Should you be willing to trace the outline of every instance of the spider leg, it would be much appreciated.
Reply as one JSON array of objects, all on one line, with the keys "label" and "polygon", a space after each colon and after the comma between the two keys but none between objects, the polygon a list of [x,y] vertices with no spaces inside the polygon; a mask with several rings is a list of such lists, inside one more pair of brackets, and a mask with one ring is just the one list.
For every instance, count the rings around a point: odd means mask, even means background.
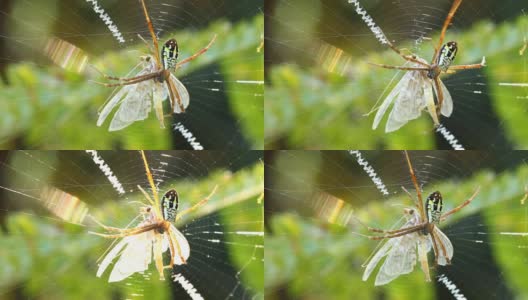
[{"label": "spider leg", "polygon": [[158,227],[160,225],[156,223],[157,224],[153,224],[144,226],[138,228],[134,228],[125,230],[118,231],[121,233],[115,234],[105,234],[94,232],[89,231],[90,234],[92,234],[107,238],[119,238],[132,235],[136,235],[142,233],[152,230]]},{"label": "spider leg", "polygon": [[213,196],[217,189],[218,185],[216,185],[213,189],[211,193],[205,198],[200,201],[191,207],[186,209],[179,213],[176,217],[176,221],[186,214],[187,214],[193,211],[199,207],[203,205]]},{"label": "spider leg", "polygon": [[137,185],[138,189],[142,192],[145,197],[149,202],[152,205],[156,205],[153,200],[152,200],[148,194],[141,186]]},{"label": "spider leg", "polygon": [[[433,230],[431,233],[430,233],[433,246],[435,255],[435,266],[438,265],[438,254],[439,256],[438,248],[436,240],[436,237]],[[444,250],[444,255],[445,253],[445,248]]]},{"label": "spider leg", "polygon": [[406,229],[410,229],[409,230],[398,233],[381,236],[368,236],[369,239],[374,240],[379,240],[388,238],[392,238],[399,237],[405,235],[422,230],[424,228],[425,224],[421,224],[419,225],[418,225],[406,228]]},{"label": "spider leg", "polygon": [[121,232],[128,229],[123,229],[115,227],[107,226],[100,222],[92,216],[90,215],[87,216],[98,225],[104,229],[108,231],[112,231]]},{"label": "spider leg", "polygon": [[162,246],[162,235],[160,234],[156,234],[155,236],[153,248],[154,254],[154,259],[156,268],[158,271],[160,275],[160,280],[165,280],[163,271],[164,269],[163,265]]},{"label": "spider leg", "polygon": [[439,77],[438,76],[433,79],[436,88],[438,104],[436,107],[436,115],[439,116],[440,116],[441,112],[441,108],[443,103],[444,98],[442,89],[439,81]]},{"label": "spider leg", "polygon": [[133,78],[123,79],[118,79],[122,81],[123,82],[109,84],[96,81],[90,81],[94,83],[102,85],[108,87],[122,86],[127,85],[131,85],[139,83],[145,81],[150,80],[159,76],[159,72],[148,74],[147,74]]},{"label": "spider leg", "polygon": [[179,106],[181,111],[184,112],[185,112],[185,108],[182,103],[181,98],[177,90],[170,79],[170,77],[169,76],[166,80],[166,84],[167,84],[169,88],[168,87],[171,103],[171,107],[175,108],[175,104]]},{"label": "spider leg", "polygon": [[408,190],[404,187],[403,186],[401,187],[404,192],[407,193],[407,194],[416,206],[418,206],[417,202],[412,196]]},{"label": "spider leg", "polygon": [[[443,253],[443,255],[445,259],[447,264],[451,264],[450,258],[448,257],[446,248],[443,242],[438,238],[437,237],[435,232],[433,228],[432,235],[433,237],[438,240],[438,244],[439,244],[441,249],[440,249]],[[437,264],[438,258],[437,260],[437,255],[435,255],[436,262]]]},{"label": "spider leg", "polygon": [[418,60],[415,55],[406,55],[404,54],[397,48],[391,43],[389,41],[388,45],[390,48],[404,59],[408,61],[410,61],[416,63],[425,67],[429,67],[429,65],[425,63]]},{"label": "spider leg", "polygon": [[[176,247],[177,253],[180,257],[180,259],[185,265],[186,263],[186,259],[180,254],[182,254],[182,250],[180,245],[177,239],[172,237],[172,231],[169,232],[169,237],[172,241]],[[173,261],[173,258],[176,253],[174,253],[171,258]],[[169,230],[171,230],[170,228]]]},{"label": "spider leg", "polygon": [[169,244],[170,251],[171,253],[170,262],[168,266],[164,266],[164,268],[172,268],[174,264],[174,259],[175,251],[173,243],[172,238],[169,232],[167,232]]},{"label": "spider leg", "polygon": [[113,76],[108,75],[97,69],[98,68],[92,67],[106,79],[110,80],[121,81],[129,82],[130,81],[134,81],[142,79],[147,78],[149,79],[160,75],[160,72],[151,73],[149,74],[145,74],[138,76],[128,78],[124,78]]},{"label": "spider leg", "polygon": [[480,190],[480,187],[477,187],[477,188],[473,195],[468,199],[458,206],[451,210],[443,214],[442,215],[440,220],[442,221],[446,219],[447,217],[448,216],[454,213],[459,211],[461,209],[466,206],[476,197]]},{"label": "spider leg", "polygon": [[404,232],[411,231],[417,228],[423,228],[423,226],[427,223],[424,223],[416,225],[413,226],[402,228],[395,230],[385,230],[376,228],[368,227],[367,228],[369,231],[382,233],[395,234]]},{"label": "spider leg", "polygon": [[158,66],[162,66],[161,65],[159,54],[159,49],[158,40],[151,20],[148,13],[144,0],[140,0],[142,4],[144,14],[146,19],[147,25],[153,41],[155,53],[154,51],[153,55],[156,60]]},{"label": "spider leg", "polygon": [[154,49],[152,49],[152,46],[139,34],[138,33],[138,37],[145,43],[148,48],[150,52],[151,53],[155,53]]},{"label": "spider leg", "polygon": [[422,67],[424,68],[416,67],[411,67],[397,66],[393,66],[382,64],[372,63],[368,62],[368,64],[384,68],[391,69],[405,70],[412,71],[428,71],[429,69],[429,68]]},{"label": "spider leg", "polygon": [[176,68],[177,68],[186,63],[193,60],[207,51],[212,45],[215,41],[217,37],[217,35],[215,34],[212,39],[207,46],[202,49],[193,55],[183,60],[176,64]]},{"label": "spider leg", "polygon": [[422,220],[426,220],[426,216],[423,204],[422,196],[420,188],[413,168],[408,154],[407,151],[404,151],[408,166],[410,175],[417,194],[418,201],[417,202],[417,206],[422,218]]},{"label": "spider leg", "polygon": [[448,14],[444,22],[441,32],[439,40],[436,47],[435,46],[435,50],[432,61],[433,63],[436,62],[437,58],[438,58],[439,50],[442,46],[445,35],[447,28],[451,22],[456,12],[462,1],[463,0],[455,0],[452,5]]},{"label": "spider leg", "polygon": [[448,70],[457,70],[474,69],[478,69],[486,66],[486,61],[484,56],[481,62],[482,63],[477,64],[459,65],[450,66]]},{"label": "spider leg", "polygon": [[153,205],[157,215],[160,216],[162,215],[161,211],[160,204],[157,187],[156,186],[154,182],[152,174],[150,170],[146,156],[143,150],[140,151],[144,164],[145,170],[149,184],[150,184],[152,190],[154,201],[154,205]]}]

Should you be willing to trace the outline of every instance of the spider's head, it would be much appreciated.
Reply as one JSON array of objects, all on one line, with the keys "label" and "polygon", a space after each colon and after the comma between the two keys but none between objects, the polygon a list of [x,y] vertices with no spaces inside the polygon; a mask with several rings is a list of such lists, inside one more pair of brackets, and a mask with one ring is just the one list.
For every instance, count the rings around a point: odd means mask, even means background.
[{"label": "spider's head", "polygon": [[443,208],[443,199],[441,194],[439,191],[435,191],[429,195],[426,201],[425,209],[427,214],[428,221],[432,223],[438,224],[440,220],[442,208]]},{"label": "spider's head", "polygon": [[173,189],[172,189],[167,192],[166,192],[161,201],[163,219],[168,221],[173,222],[175,221],[178,205],[178,196],[177,192]]},{"label": "spider's head", "polygon": [[169,69],[167,70],[173,69],[176,65],[178,55],[179,51],[177,41],[174,39],[170,39],[163,45],[162,50],[161,56],[162,62],[164,69]]}]

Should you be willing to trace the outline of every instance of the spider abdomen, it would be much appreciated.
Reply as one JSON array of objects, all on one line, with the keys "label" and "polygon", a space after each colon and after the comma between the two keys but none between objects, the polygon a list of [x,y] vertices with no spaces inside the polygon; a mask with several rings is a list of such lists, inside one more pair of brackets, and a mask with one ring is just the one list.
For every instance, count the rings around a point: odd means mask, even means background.
[{"label": "spider abdomen", "polygon": [[427,213],[428,222],[435,224],[437,224],[440,222],[442,207],[443,209],[443,200],[441,195],[440,192],[436,191],[429,195],[427,199],[425,208]]},{"label": "spider abdomen", "polygon": [[441,47],[440,53],[438,57],[437,64],[441,70],[441,71],[446,72],[449,67],[454,60],[455,59],[458,48],[457,47],[457,43],[453,41],[451,41]]},{"label": "spider abdomen", "polygon": [[178,196],[177,192],[173,189],[172,189],[167,192],[166,192],[161,201],[162,211],[163,216],[164,220],[171,221],[169,222],[174,222],[176,217],[178,205]]},{"label": "spider abdomen", "polygon": [[168,70],[173,69],[176,65],[178,54],[179,52],[178,45],[175,39],[169,39],[164,45],[162,49],[162,55],[161,53],[162,62],[164,69]]},{"label": "spider abdomen", "polygon": [[457,50],[457,42],[452,41],[442,46],[442,47],[435,63],[431,69],[427,72],[427,76],[431,79],[433,79],[440,75],[441,72],[446,72],[451,64],[454,60],[456,56]]}]

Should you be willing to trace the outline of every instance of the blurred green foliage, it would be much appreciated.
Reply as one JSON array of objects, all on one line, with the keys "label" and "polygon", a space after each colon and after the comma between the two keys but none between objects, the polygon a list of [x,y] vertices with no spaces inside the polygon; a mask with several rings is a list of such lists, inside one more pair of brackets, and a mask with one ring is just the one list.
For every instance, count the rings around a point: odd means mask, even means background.
[{"label": "blurred green foliage", "polygon": [[[376,131],[371,128],[375,113],[365,116],[375,105],[377,100],[382,100],[401,77],[402,73],[390,85],[389,80],[379,80],[397,72],[367,64],[371,62],[400,66],[403,59],[390,50],[359,56],[341,58],[339,67],[346,68],[344,75],[337,71],[329,71],[326,64],[320,62],[306,68],[293,64],[285,64],[273,66],[270,71],[270,79],[266,86],[265,121],[265,133],[266,149],[273,149],[279,147],[293,149],[378,149],[430,149],[435,147],[434,132],[430,116],[424,112],[421,117],[410,122],[394,133],[384,134],[385,121],[382,122]],[[457,64],[480,62],[482,56],[486,56],[488,66],[482,70],[487,76],[487,92],[509,138],[517,148],[528,148],[528,129],[517,124],[525,124],[524,116],[528,106],[525,100],[528,93],[526,88],[501,86],[499,82],[513,82],[526,81],[526,51],[522,57],[519,53],[528,34],[526,15],[497,25],[489,21],[481,21],[475,24],[466,31],[449,30],[447,39],[456,41],[460,45],[456,60]],[[454,97],[454,107],[466,110],[466,128],[477,135],[481,128],[473,128],[485,112],[480,112],[465,101],[464,97]],[[433,43],[423,42],[419,54],[429,61],[429,53],[433,53]],[[454,93],[471,93],[471,87],[465,87],[461,81]],[[411,42],[396,45],[401,48],[413,49]],[[324,45],[312,45],[313,48],[322,48]],[[438,36],[433,36],[432,41],[438,40]],[[449,79],[448,73],[441,78]],[[314,59],[319,53],[313,52]]]},{"label": "blurred green foliage", "polygon": [[[291,213],[276,214],[270,219],[271,233],[266,232],[265,278],[267,299],[277,299],[278,289],[287,289],[286,293],[296,299],[349,299],[352,294],[357,299],[378,299],[383,295],[385,299],[431,299],[435,293],[434,284],[425,282],[422,270],[417,265],[410,274],[401,276],[387,285],[375,288],[374,281],[382,260],[367,282],[360,280],[364,271],[363,266],[379,241],[372,241],[360,234],[370,234],[366,229],[356,222],[351,222],[347,228],[326,222],[317,218],[310,219]],[[463,180],[450,180],[434,184],[434,189],[442,191],[444,198],[444,211],[451,209],[468,198],[480,186],[480,192],[471,204],[442,222],[441,227],[452,224],[475,213],[484,213],[485,223],[461,228],[473,234],[488,227],[487,234],[494,258],[500,269],[500,282],[489,283],[495,285],[508,285],[519,300],[528,297],[528,289],[522,279],[526,277],[525,258],[519,248],[524,243],[518,237],[502,235],[498,232],[526,232],[526,222],[518,222],[526,217],[527,203],[520,202],[525,196],[525,188],[528,177],[528,166],[523,165],[514,171],[497,174],[491,171],[483,171]],[[401,218],[401,207],[387,208],[398,203],[404,203],[408,206],[412,206],[407,195],[402,192],[399,197],[393,197],[387,202],[373,201],[361,207],[354,207],[354,216],[365,223],[380,228],[391,228],[397,220]],[[466,267],[478,268],[483,264],[494,264],[489,261],[481,261],[480,257],[471,255],[472,248],[455,249],[453,265],[448,267],[457,273]],[[461,232],[447,232],[452,241],[458,238],[465,239]],[[436,272],[433,268],[431,276]]]},{"label": "blurred green foliage", "polygon": [[[135,123],[123,130],[111,133],[107,131],[112,114],[101,127],[96,127],[97,113],[99,108],[111,94],[113,89],[96,84],[87,80],[102,81],[101,76],[92,68],[88,67],[86,76],[66,71],[55,66],[41,67],[31,63],[21,63],[10,66],[8,73],[10,81],[10,86],[1,86],[0,116],[0,144],[4,149],[13,147],[52,149],[85,149],[89,144],[91,149],[109,149],[117,147],[131,149],[170,149],[172,144],[170,127],[164,130],[159,128],[159,123],[153,114],[145,121]],[[262,148],[263,121],[262,110],[262,97],[254,97],[255,94],[263,94],[263,86],[235,84],[234,80],[263,81],[263,64],[262,53],[257,53],[256,48],[260,43],[263,30],[263,16],[257,16],[234,25],[226,21],[218,21],[199,32],[187,30],[172,33],[167,36],[176,36],[180,44],[180,57],[188,57],[209,43],[214,34],[218,35],[217,40],[206,54],[178,70],[177,75],[180,79],[190,73],[213,63],[219,64],[225,76],[224,81],[228,83],[225,90],[236,119],[239,120],[243,136],[250,142],[253,148]],[[118,52],[109,53],[89,61],[100,70],[111,75],[123,76],[132,70],[139,61],[139,56],[149,53],[145,44],[141,43]],[[203,102],[199,108],[195,99],[195,110],[216,109],[209,104],[205,108],[203,103],[212,99],[197,99]],[[198,141],[211,138],[203,132],[194,132]],[[193,95],[187,114],[193,114]],[[165,119],[165,125],[170,126],[170,119]],[[170,104],[165,101],[165,112]],[[221,133],[229,137],[232,133],[226,132]],[[240,56],[247,59],[232,59]],[[216,124],[206,124],[212,128]]]},{"label": "blurred green foliage", "polygon": [[[55,218],[49,218],[21,212],[9,214],[7,225],[8,233],[2,233],[0,237],[0,283],[0,299],[9,299],[18,293],[27,298],[34,299],[43,297],[51,299],[102,299],[123,298],[141,290],[145,299],[170,299],[170,287],[159,279],[152,263],[150,266],[154,276],[147,282],[140,274],[135,274],[123,282],[108,284],[109,267],[101,278],[96,277],[97,261],[110,244],[110,240],[88,234],[87,231],[103,232],[101,228],[88,221],[90,226],[81,226],[65,223]],[[197,218],[205,217],[209,214],[218,213],[226,232],[251,228],[255,231],[263,231],[262,209],[264,204],[257,202],[263,192],[263,166],[259,163],[254,166],[234,173],[223,171],[216,172],[198,181],[185,180],[165,183],[177,187],[180,198],[180,208],[184,209],[198,202],[210,193],[216,184],[219,189],[206,205],[184,217],[176,226],[179,227]],[[224,263],[241,271],[240,278],[242,285],[253,293],[258,298],[263,296],[263,250],[253,251],[263,245],[263,236],[251,237],[243,237],[233,234],[226,234],[224,243],[228,249],[230,261]],[[106,201],[103,206],[90,209],[90,213],[104,223],[123,228],[138,214],[138,205],[119,201]],[[128,198],[131,201],[145,201],[142,195],[138,193]],[[193,252],[191,243],[191,257]]]}]

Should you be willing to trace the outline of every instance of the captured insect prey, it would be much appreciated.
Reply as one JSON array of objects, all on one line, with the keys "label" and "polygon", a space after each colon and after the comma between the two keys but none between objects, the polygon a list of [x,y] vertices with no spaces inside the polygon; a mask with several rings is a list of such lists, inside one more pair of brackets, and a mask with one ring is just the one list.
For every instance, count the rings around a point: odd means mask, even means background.
[{"label": "captured insect prey", "polygon": [[[108,238],[122,238],[106,255],[99,265],[96,277],[101,277],[104,272],[115,258],[119,257],[109,277],[108,282],[114,282],[123,280],[137,272],[143,272],[147,270],[152,260],[153,255],[156,268],[160,276],[160,280],[164,280],[164,269],[172,269],[173,266],[186,264],[191,252],[187,238],[172,224],[186,214],[205,204],[215,193],[217,187],[205,198],[193,206],[179,213],[177,212],[179,199],[177,192],[173,189],[166,192],[160,202],[157,189],[155,185],[146,160],[143,153],[143,158],[147,175],[152,191],[152,198],[141,186],[137,186],[149,204],[140,209],[140,216],[144,219],[134,228],[127,228],[123,229],[104,225],[92,217],[92,220],[108,232],[104,234],[92,232],[89,233]],[[164,265],[163,254],[170,249],[170,261],[168,265]]]},{"label": "captured insect prey", "polygon": [[362,279],[366,281],[382,258],[386,258],[377,275],[375,281],[375,286],[387,284],[401,275],[411,273],[418,259],[425,276],[425,281],[431,281],[427,253],[432,249],[434,250],[435,264],[444,266],[451,264],[454,253],[453,246],[448,238],[438,227],[440,222],[469,204],[479,193],[478,187],[473,195],[461,204],[448,212],[442,213],[443,201],[441,193],[437,191],[430,194],[424,205],[422,199],[422,193],[408,154],[405,153],[411,179],[416,191],[416,200],[408,191],[403,188],[416,205],[412,208],[404,208],[404,216],[407,222],[398,230],[385,230],[368,227],[369,231],[380,233],[381,235],[367,236],[373,240],[387,239],[381,248],[371,257],[366,266]]},{"label": "captured insect prey", "polygon": [[206,52],[216,40],[215,34],[208,45],[191,56],[177,63],[178,52],[178,45],[175,39],[168,40],[159,52],[158,40],[148,13],[144,0],[141,0],[143,10],[152,39],[154,48],[149,47],[151,54],[141,57],[141,62],[129,74],[139,67],[141,70],[132,77],[121,78],[102,74],[105,79],[116,81],[116,83],[96,83],[109,87],[118,87],[100,110],[97,125],[101,126],[111,112],[116,106],[120,105],[110,124],[109,131],[121,130],[134,122],[146,119],[153,107],[161,128],[165,128],[164,122],[163,101],[169,97],[173,113],[184,113],[189,104],[190,97],[186,88],[173,73],[181,66],[195,59]]},{"label": "captured insect prey", "polygon": [[450,117],[453,111],[453,101],[449,92],[440,78],[441,73],[451,73],[458,70],[477,69],[485,66],[485,56],[479,64],[451,65],[456,56],[458,49],[457,43],[453,40],[443,45],[446,30],[452,19],[462,0],[455,0],[444,22],[438,43],[435,47],[435,51],[430,64],[425,60],[414,54],[406,55],[387,40],[388,47],[406,60],[404,66],[394,66],[370,63],[383,68],[407,71],[404,75],[384,100],[376,113],[372,128],[376,129],[388,108],[394,101],[394,105],[385,127],[385,132],[396,131],[409,121],[418,118],[423,110],[427,109],[436,127],[440,125],[439,114]]}]

